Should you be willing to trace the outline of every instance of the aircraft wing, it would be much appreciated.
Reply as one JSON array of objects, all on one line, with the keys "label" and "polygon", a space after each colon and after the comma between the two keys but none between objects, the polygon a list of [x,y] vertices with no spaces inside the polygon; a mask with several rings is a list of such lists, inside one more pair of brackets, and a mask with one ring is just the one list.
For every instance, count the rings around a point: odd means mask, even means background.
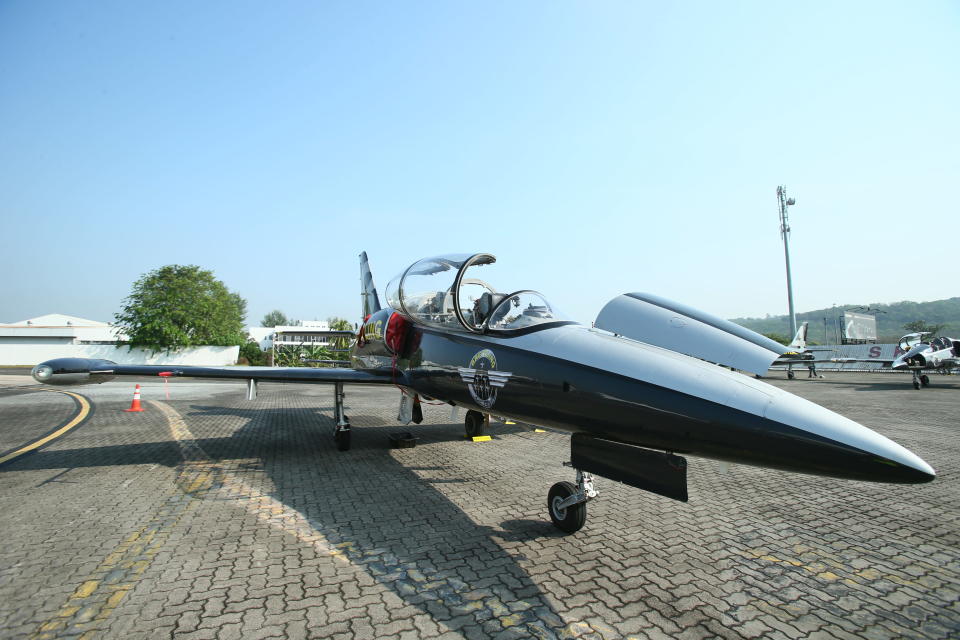
[{"label": "aircraft wing", "polygon": [[[924,366],[918,365],[911,365],[904,363],[904,367],[911,369],[920,369],[937,368],[945,366],[955,366],[960,364],[960,358],[946,358],[940,360],[932,365],[929,364]],[[896,359],[866,358],[835,358],[828,361],[835,362],[868,362],[881,363],[885,366],[892,366],[896,361]]]},{"label": "aircraft wing", "polygon": [[51,384],[82,384],[108,381],[116,376],[147,376],[247,380],[270,382],[287,382],[331,384],[339,382],[354,384],[393,384],[394,378],[392,371],[377,371],[346,368],[270,367],[247,367],[243,366],[211,367],[172,365],[125,365],[106,360],[75,358],[59,358],[39,364],[32,371],[33,377],[39,382]]},{"label": "aircraft wing", "polygon": [[789,364],[794,365],[816,363],[846,363],[863,362],[880,363],[886,365],[892,364],[894,360],[890,359],[872,358],[863,358],[843,357],[823,358],[809,357],[811,358],[797,357],[792,357],[789,355],[785,355],[774,361],[773,366]]}]

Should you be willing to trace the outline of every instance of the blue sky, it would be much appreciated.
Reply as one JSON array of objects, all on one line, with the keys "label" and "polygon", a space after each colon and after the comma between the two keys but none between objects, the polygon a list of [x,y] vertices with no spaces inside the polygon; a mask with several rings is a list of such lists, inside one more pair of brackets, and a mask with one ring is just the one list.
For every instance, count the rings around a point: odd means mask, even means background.
[{"label": "blue sky", "polygon": [[439,253],[485,251],[498,255],[496,286],[536,289],[576,319],[590,323],[608,299],[627,291],[650,291],[726,317],[786,313],[785,279],[775,188],[784,183],[793,197],[791,250],[797,311],[838,304],[940,299],[960,295],[957,187],[960,174],[960,5],[955,2],[731,3],[558,2],[410,3],[365,2],[46,3],[0,2],[0,267],[4,276],[0,322],[56,312],[109,321],[139,275],[168,263],[199,264],[247,299],[251,324],[275,307],[299,319],[359,316],[357,253],[367,250],[380,291],[392,276],[418,258]]}]

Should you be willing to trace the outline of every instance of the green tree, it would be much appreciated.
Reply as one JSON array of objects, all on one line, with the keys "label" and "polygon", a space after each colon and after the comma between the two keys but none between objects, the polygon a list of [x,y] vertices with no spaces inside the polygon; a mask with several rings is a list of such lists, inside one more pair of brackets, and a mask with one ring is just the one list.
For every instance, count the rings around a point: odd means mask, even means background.
[{"label": "green tree", "polygon": [[348,331],[353,329],[352,323],[347,320],[343,318],[337,317],[330,317],[327,321],[329,326],[331,330],[344,331]]},{"label": "green tree", "polygon": [[209,345],[229,346],[242,345],[247,341],[243,323],[246,312],[246,302],[239,294],[232,292],[209,271],[194,265],[167,265],[144,275],[134,283],[131,294],[126,298],[121,311],[115,315],[115,323],[128,337],[127,345],[144,347],[156,352],[194,346]]},{"label": "green tree", "polygon": [[260,349],[260,345],[256,342],[252,340],[249,340],[240,346],[239,359],[246,360],[246,364],[253,366],[261,366],[266,364],[266,358],[264,352]]},{"label": "green tree", "polygon": [[917,332],[928,332],[937,335],[941,332],[945,325],[943,324],[929,324],[922,320],[914,320],[903,325],[904,330],[910,333]]},{"label": "green tree", "polygon": [[[301,357],[305,360],[329,360],[336,359],[336,355],[330,351],[327,347],[319,345],[304,345]],[[305,362],[303,365],[311,367],[323,367],[331,365],[325,363],[311,362]]]},{"label": "green tree", "polygon": [[791,339],[784,334],[777,333],[773,332],[769,332],[761,334],[768,338],[785,346],[791,342]]},{"label": "green tree", "polygon": [[282,311],[278,310],[273,310],[264,316],[261,322],[261,327],[290,326],[292,323]]},{"label": "green tree", "polygon": [[[331,342],[332,348],[340,352],[337,359],[346,359],[346,357],[342,352],[350,348],[352,341],[350,337],[344,336],[334,338]],[[331,330],[336,331],[353,331],[353,326],[348,320],[338,317],[329,317],[327,322]]]}]

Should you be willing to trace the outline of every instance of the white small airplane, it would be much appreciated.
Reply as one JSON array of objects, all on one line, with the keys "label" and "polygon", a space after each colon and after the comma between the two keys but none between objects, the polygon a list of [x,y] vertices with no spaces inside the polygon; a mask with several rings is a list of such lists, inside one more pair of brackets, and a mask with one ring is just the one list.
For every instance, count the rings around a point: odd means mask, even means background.
[{"label": "white small airplane", "polygon": [[960,367],[960,340],[948,337],[936,337],[924,341],[924,336],[932,335],[931,332],[914,332],[903,336],[899,339],[894,359],[882,359],[874,358],[868,359],[847,357],[830,359],[831,362],[845,363],[856,362],[867,362],[880,363],[886,368],[912,372],[912,383],[915,389],[928,386],[930,382],[928,375],[924,371],[938,370],[945,373],[954,368]]},{"label": "white small airplane", "polygon": [[947,371],[953,368],[960,367],[960,340],[943,336],[924,341],[924,336],[931,335],[929,331],[908,334],[900,338],[898,345],[898,356],[893,360],[883,361],[891,367],[896,370],[911,370],[913,375],[913,385],[916,390],[929,385],[929,377],[922,371],[936,370]]},{"label": "white small airplane", "polygon": [[809,372],[808,377],[813,378],[823,378],[822,374],[817,373],[816,364],[822,362],[845,362],[850,360],[842,358],[818,358],[815,353],[834,350],[829,348],[807,348],[806,341],[809,322],[803,322],[791,342],[787,347],[788,351],[784,353],[774,361],[772,366],[787,365],[787,379],[795,379],[795,374],[792,367],[796,365],[806,366]]}]

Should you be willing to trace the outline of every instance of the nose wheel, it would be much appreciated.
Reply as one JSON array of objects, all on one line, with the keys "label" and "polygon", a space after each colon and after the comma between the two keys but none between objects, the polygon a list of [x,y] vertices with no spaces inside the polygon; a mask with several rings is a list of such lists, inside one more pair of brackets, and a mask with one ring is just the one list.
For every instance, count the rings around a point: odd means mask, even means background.
[{"label": "nose wheel", "polygon": [[913,378],[912,382],[914,389],[918,390],[922,387],[927,387],[930,383],[929,377],[925,374],[921,374],[919,370],[913,370]]},{"label": "nose wheel", "polygon": [[587,512],[587,501],[600,495],[593,486],[593,475],[577,470],[577,483],[561,482],[554,484],[549,491],[547,503],[549,513],[554,526],[567,533],[573,533],[581,529],[585,524]]}]

